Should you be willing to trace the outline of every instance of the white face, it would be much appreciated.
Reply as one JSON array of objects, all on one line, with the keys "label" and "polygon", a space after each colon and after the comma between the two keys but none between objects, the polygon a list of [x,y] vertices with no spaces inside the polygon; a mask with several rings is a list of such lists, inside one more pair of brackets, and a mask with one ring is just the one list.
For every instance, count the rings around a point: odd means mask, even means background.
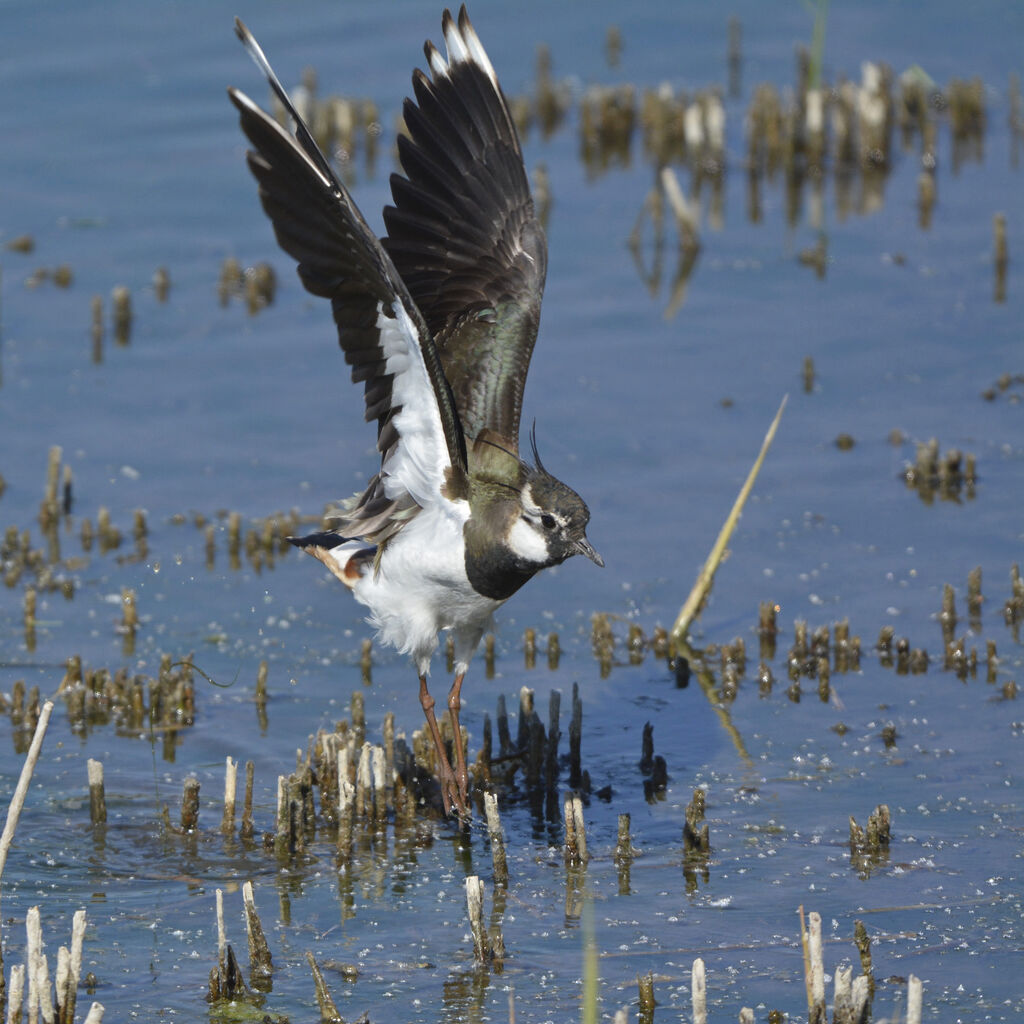
[{"label": "white face", "polygon": [[554,536],[564,524],[560,517],[549,511],[542,510],[535,504],[528,483],[521,492],[522,510],[509,535],[509,542],[516,555],[525,561],[537,564],[547,564],[551,558],[548,542],[548,538]]},{"label": "white face", "polygon": [[509,544],[516,555],[525,562],[543,565],[549,560],[547,541],[541,526],[521,515],[514,524],[508,538]]}]

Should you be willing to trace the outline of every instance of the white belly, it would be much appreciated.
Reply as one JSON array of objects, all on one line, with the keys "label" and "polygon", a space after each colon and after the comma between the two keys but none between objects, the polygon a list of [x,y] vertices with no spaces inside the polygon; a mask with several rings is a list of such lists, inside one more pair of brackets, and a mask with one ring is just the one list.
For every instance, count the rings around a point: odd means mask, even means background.
[{"label": "white belly", "polygon": [[456,643],[456,671],[465,671],[466,665],[501,602],[481,596],[473,589],[466,575],[462,517],[425,509],[387,543],[377,574],[371,569],[353,586],[354,597],[370,609],[369,622],[377,629],[380,640],[413,657],[421,674],[427,673],[431,656],[438,646],[438,631],[448,629],[453,630]]}]

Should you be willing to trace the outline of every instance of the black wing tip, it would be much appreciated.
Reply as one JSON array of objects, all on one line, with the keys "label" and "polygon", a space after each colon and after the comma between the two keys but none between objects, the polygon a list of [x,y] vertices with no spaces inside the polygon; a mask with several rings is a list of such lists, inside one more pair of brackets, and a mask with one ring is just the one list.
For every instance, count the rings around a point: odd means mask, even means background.
[{"label": "black wing tip", "polygon": [[239,16],[234,17],[234,30],[237,37],[253,60],[268,77],[272,77],[273,73],[255,37]]},{"label": "black wing tip", "polygon": [[285,539],[294,546],[302,549],[317,547],[330,550],[345,542],[349,539],[333,531],[323,531],[301,537],[290,536]]},{"label": "black wing tip", "polygon": [[470,21],[465,3],[461,3],[457,19],[452,15],[450,8],[445,8],[442,15],[442,24],[443,28],[447,28],[456,22],[460,31],[464,31],[466,26],[472,27]]}]

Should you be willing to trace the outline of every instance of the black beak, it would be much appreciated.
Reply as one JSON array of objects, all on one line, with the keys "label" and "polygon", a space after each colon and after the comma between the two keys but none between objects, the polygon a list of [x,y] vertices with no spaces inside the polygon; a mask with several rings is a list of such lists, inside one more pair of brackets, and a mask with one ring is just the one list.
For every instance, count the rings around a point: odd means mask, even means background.
[{"label": "black beak", "polygon": [[575,542],[575,553],[584,555],[600,567],[604,567],[604,562],[602,558],[592,546],[585,536]]}]

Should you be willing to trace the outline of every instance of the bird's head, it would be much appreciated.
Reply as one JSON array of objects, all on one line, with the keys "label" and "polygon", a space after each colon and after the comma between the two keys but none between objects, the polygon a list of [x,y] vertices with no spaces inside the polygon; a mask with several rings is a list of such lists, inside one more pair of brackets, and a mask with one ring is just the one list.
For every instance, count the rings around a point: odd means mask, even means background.
[{"label": "bird's head", "polygon": [[590,517],[589,509],[581,497],[571,488],[547,472],[538,455],[534,432],[530,432],[535,465],[524,467],[523,482],[519,492],[520,502],[519,518],[512,525],[509,542],[518,557],[542,567],[560,564],[573,555],[582,554],[600,566],[604,565],[603,560],[587,539],[585,531]]}]

